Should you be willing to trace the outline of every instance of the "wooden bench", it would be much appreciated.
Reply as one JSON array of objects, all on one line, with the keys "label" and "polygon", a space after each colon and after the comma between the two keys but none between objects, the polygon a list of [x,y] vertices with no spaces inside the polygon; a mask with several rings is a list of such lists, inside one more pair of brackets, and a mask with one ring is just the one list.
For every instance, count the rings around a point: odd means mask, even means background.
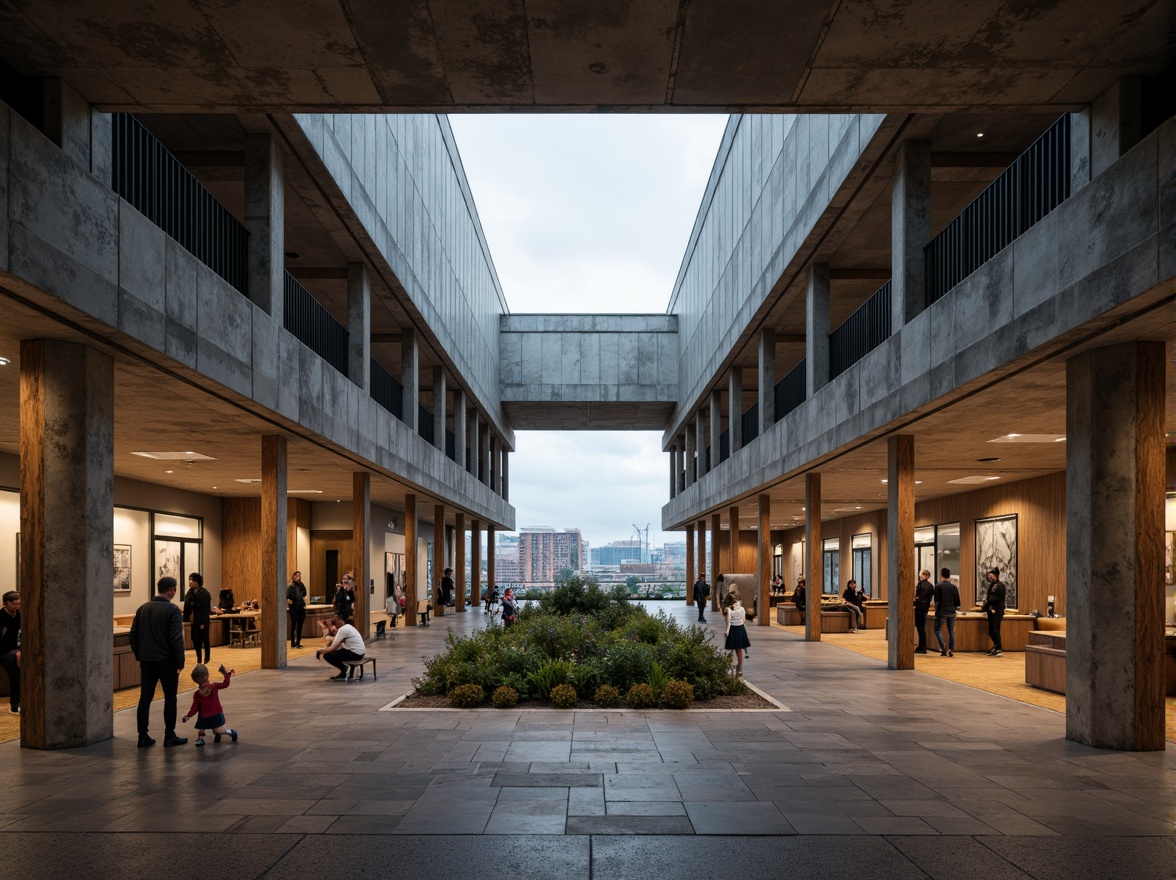
[{"label": "wooden bench", "polygon": [[343,661],[344,665],[353,670],[357,668],[359,673],[358,679],[362,680],[364,676],[364,666],[370,663],[372,667],[373,680],[378,680],[376,672],[376,658],[366,653],[363,658],[355,660],[347,660]]},{"label": "wooden bench", "polygon": [[803,625],[803,616],[800,610],[790,603],[786,604],[777,605],[777,621],[780,625],[791,626]]},{"label": "wooden bench", "polygon": [[838,610],[833,611],[821,611],[821,633],[848,633],[850,629],[850,616],[849,612]]}]

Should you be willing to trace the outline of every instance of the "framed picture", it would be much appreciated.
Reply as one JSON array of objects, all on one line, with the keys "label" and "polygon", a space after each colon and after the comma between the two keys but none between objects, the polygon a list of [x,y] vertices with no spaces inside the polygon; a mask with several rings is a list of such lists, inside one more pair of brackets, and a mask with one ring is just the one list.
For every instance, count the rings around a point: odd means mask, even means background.
[{"label": "framed picture", "polygon": [[156,572],[153,580],[156,582],[163,577],[173,577],[180,583],[181,577],[180,564],[181,542],[164,539],[156,539],[155,544]]},{"label": "framed picture", "polygon": [[975,520],[975,550],[976,568],[975,601],[982,604],[987,593],[987,571],[997,567],[1007,588],[1006,607],[1017,608],[1017,514]]},{"label": "framed picture", "polygon": [[131,591],[131,545],[114,544],[113,549],[113,591],[119,593],[126,593]]}]

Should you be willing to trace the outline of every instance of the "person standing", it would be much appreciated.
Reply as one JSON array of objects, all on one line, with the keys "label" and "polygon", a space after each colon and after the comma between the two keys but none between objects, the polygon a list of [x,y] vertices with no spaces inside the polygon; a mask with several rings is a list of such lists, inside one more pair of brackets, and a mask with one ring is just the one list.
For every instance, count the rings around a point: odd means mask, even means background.
[{"label": "person standing", "polygon": [[698,622],[706,622],[705,615],[705,603],[709,599],[710,589],[704,577],[700,576],[693,586],[693,600],[698,610]]},{"label": "person standing", "polygon": [[742,674],[744,652],[750,648],[750,642],[746,630],[746,612],[741,603],[737,587],[732,585],[724,600],[724,615],[726,619],[725,636],[725,650],[734,651],[736,662],[736,676],[741,678]]},{"label": "person standing", "polygon": [[306,602],[308,591],[302,580],[301,571],[295,571],[291,577],[291,581],[287,589],[287,604],[290,620],[290,637],[291,647],[300,647],[303,629],[306,617]]},{"label": "person standing", "polygon": [[21,677],[20,673],[21,643],[20,597],[17,591],[9,591],[3,594],[3,604],[0,610],[0,663],[7,673],[10,692],[10,713],[20,715],[21,695]]},{"label": "person standing", "polygon": [[183,623],[181,610],[173,603],[178,587],[175,577],[165,577],[158,580],[156,596],[139,607],[135,614],[129,634],[130,646],[141,667],[141,686],[137,712],[138,747],[154,746],[156,740],[149,736],[149,715],[157,684],[162,686],[164,698],[165,747],[185,745],[188,738],[176,736],[178,679],[184,667]]},{"label": "person standing", "polygon": [[1001,627],[1006,608],[1007,587],[1000,579],[1000,573],[998,568],[994,567],[987,574],[988,585],[986,597],[982,607],[987,616],[989,636],[993,646],[985,655],[991,656],[1002,656]]},{"label": "person standing", "polygon": [[934,597],[934,587],[930,581],[931,573],[927,570],[922,570],[916,587],[914,601],[915,623],[918,641],[915,653],[926,654],[926,621],[931,602]]},{"label": "person standing", "polygon": [[442,603],[446,607],[450,607],[453,603],[453,598],[455,590],[454,580],[452,576],[453,568],[444,568],[443,575],[441,582]]},{"label": "person standing", "polygon": [[197,664],[210,662],[210,630],[212,598],[210,592],[204,588],[202,574],[194,573],[189,576],[189,588],[185,596],[183,610],[184,621],[189,622],[191,639]]},{"label": "person standing", "polygon": [[[941,656],[954,656],[955,629],[956,615],[961,603],[958,588],[950,581],[951,571],[946,567],[940,570],[941,580],[934,588],[933,594],[936,607],[934,632],[939,645]],[[941,629],[944,624],[948,627],[949,641],[946,649],[942,636]]]},{"label": "person standing", "polygon": [[793,602],[800,615],[801,626],[806,625],[806,603],[807,599],[806,582],[805,577],[800,577],[798,581],[793,593]]},{"label": "person standing", "polygon": [[354,588],[354,582],[350,574],[345,574],[335,594],[334,601],[334,609],[344,620],[350,622],[352,618],[355,601]]}]

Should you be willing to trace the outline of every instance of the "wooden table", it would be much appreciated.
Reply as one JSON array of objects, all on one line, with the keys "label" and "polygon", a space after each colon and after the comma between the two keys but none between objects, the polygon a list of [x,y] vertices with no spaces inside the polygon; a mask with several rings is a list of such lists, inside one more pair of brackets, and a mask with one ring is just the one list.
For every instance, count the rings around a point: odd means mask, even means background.
[{"label": "wooden table", "polygon": [[[213,616],[212,621],[224,620],[228,638],[226,640],[229,647],[246,647],[248,643],[255,643],[260,637],[259,621],[261,616],[261,611],[238,612],[222,613]],[[237,644],[233,645],[235,636]]]}]

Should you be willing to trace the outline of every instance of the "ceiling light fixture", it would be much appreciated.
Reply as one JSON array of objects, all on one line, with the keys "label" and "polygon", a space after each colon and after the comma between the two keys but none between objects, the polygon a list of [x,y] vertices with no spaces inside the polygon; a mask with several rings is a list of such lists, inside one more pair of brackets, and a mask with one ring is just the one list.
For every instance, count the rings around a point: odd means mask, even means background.
[{"label": "ceiling light fixture", "polygon": [[5,357],[0,357],[0,366],[5,366],[11,363],[10,359]]},{"label": "ceiling light fixture", "polygon": [[305,489],[288,489],[286,494],[323,494],[323,490]]},{"label": "ceiling light fixture", "polygon": [[174,472],[174,470],[168,469],[163,472],[166,474],[173,474]]},{"label": "ceiling light fixture", "polygon": [[1047,433],[1010,433],[993,439],[987,442],[994,443],[1045,443],[1060,442],[1065,440],[1065,434]]},{"label": "ceiling light fixture", "polygon": [[950,480],[947,483],[954,484],[977,484],[999,480],[1001,477],[994,475],[974,475]]},{"label": "ceiling light fixture", "polygon": [[183,451],[181,452],[132,452],[131,454],[137,456],[157,460],[186,461],[190,462],[195,461],[215,461],[213,457],[192,451]]},{"label": "ceiling light fixture", "polygon": [[976,135],[977,138],[982,138],[984,137],[984,133],[982,132],[978,132]]},{"label": "ceiling light fixture", "polygon": [[257,484],[262,482],[262,478],[235,478],[235,482],[247,484]]},{"label": "ceiling light fixture", "polygon": [[1001,458],[997,457],[985,457],[977,459],[977,463],[989,463],[996,462],[1002,460]]}]

